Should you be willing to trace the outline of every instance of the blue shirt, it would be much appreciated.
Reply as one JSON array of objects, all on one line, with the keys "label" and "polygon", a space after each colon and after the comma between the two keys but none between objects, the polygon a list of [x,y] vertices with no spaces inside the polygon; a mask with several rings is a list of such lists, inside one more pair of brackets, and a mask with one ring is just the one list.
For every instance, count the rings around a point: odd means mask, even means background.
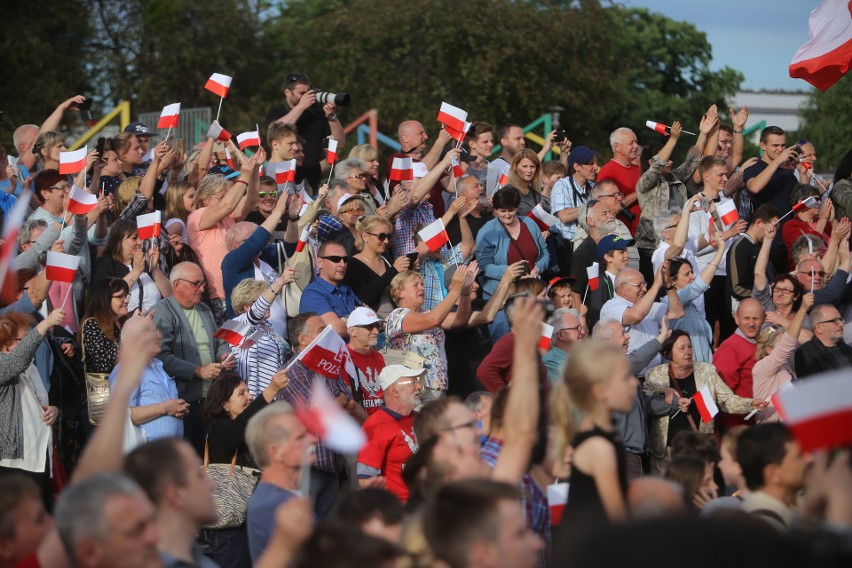
[{"label": "blue shirt", "polygon": [[278,507],[298,494],[270,483],[261,482],[257,486],[248,504],[246,522],[250,553],[253,563],[257,562],[267,546],[272,532],[276,526],[275,515]]},{"label": "blue shirt", "polygon": [[306,287],[302,294],[300,302],[300,313],[313,312],[320,316],[333,311],[340,318],[348,317],[355,308],[361,304],[352,289],[345,285],[336,286],[321,278],[317,278]]},{"label": "blue shirt", "polygon": [[[161,403],[167,400],[178,398],[178,391],[175,381],[164,371],[162,363],[159,359],[153,358],[144,371],[140,384],[132,393],[130,399],[130,407],[138,407]],[[183,436],[184,428],[182,419],[171,416],[161,416],[143,424],[139,425],[145,432],[149,441],[161,438],[174,437],[180,438]],[[109,377],[110,388],[112,389],[119,372],[120,365],[116,365]]]},{"label": "blue shirt", "polygon": [[555,384],[561,380],[563,370],[567,361],[568,353],[562,349],[554,346],[542,357],[542,359],[547,369],[547,376],[551,384]]}]

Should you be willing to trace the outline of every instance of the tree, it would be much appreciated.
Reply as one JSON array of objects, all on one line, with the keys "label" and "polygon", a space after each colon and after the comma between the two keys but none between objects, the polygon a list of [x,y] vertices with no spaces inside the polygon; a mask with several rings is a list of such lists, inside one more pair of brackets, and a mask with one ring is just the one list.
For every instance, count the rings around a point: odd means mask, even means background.
[{"label": "tree", "polygon": [[841,159],[852,147],[852,111],[848,102],[852,99],[852,77],[846,75],[826,91],[813,90],[805,107],[800,111],[804,123],[801,131],[802,137],[813,142],[818,153],[819,163],[819,171],[833,171]]}]

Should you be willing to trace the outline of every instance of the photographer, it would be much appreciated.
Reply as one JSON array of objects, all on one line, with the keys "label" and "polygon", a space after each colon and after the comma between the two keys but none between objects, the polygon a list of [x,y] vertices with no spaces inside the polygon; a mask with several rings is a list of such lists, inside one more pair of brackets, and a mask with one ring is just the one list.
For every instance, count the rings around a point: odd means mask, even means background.
[{"label": "photographer", "polygon": [[294,124],[306,141],[304,148],[305,157],[303,165],[297,168],[298,181],[304,178],[314,188],[319,187],[322,172],[327,172],[330,166],[325,160],[324,150],[324,140],[330,136],[336,139],[341,147],[345,144],[345,133],[335,113],[336,105],[331,101],[319,105],[317,99],[317,92],[312,89],[310,79],[302,73],[294,72],[286,76],[284,92],[285,103],[269,110],[266,117],[267,126],[277,122]]}]

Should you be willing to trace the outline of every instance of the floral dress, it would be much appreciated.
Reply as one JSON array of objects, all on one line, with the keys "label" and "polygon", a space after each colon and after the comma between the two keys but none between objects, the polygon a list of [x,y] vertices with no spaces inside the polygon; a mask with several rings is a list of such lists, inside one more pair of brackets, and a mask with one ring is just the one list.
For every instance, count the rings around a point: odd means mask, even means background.
[{"label": "floral dress", "polygon": [[417,333],[407,334],[402,331],[402,323],[405,317],[411,310],[406,308],[397,308],[392,311],[386,321],[386,331],[387,335],[386,346],[391,349],[404,349],[416,353],[425,359],[425,388],[446,392],[448,383],[446,354],[445,349],[445,332],[440,326]]}]

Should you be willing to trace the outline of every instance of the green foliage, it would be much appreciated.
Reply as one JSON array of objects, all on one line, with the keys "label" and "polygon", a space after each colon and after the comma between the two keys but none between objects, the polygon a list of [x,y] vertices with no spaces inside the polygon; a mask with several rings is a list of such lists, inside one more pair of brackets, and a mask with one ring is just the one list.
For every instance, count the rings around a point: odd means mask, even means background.
[{"label": "green foliage", "polygon": [[803,138],[810,140],[814,143],[819,159],[818,171],[833,171],[841,159],[852,147],[852,108],[849,103],[852,98],[852,77],[846,75],[826,91],[813,90],[806,105],[801,112],[804,123],[801,133]]}]

